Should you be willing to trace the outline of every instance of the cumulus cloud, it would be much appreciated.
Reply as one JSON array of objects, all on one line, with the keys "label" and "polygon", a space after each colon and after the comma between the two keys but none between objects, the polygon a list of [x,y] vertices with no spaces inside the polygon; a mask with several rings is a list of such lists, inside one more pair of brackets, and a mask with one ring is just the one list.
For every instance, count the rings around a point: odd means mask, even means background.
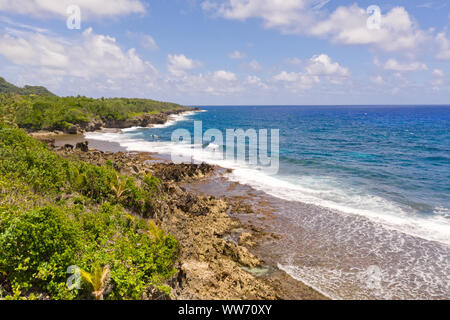
[{"label": "cumulus cloud", "polygon": [[444,76],[444,72],[442,70],[438,69],[434,69],[432,73],[434,77],[435,76],[438,77],[442,77]]},{"label": "cumulus cloud", "polygon": [[439,51],[437,55],[435,56],[439,59],[444,60],[450,60],[450,40],[447,38],[446,33],[442,32],[436,36],[436,40],[439,46]]},{"label": "cumulus cloud", "polygon": [[326,54],[317,55],[312,57],[309,61],[309,63],[306,68],[307,73],[311,75],[327,75],[348,76],[350,71],[346,68],[341,66],[336,62],[332,62],[330,57]]},{"label": "cumulus cloud", "polygon": [[296,33],[327,38],[336,43],[351,45],[371,45],[386,51],[397,51],[416,48],[428,38],[427,33],[421,30],[403,7],[395,7],[381,17],[381,24],[380,29],[369,29],[367,25],[368,15],[364,9],[355,4],[350,6],[340,6],[331,14],[318,10],[323,6],[316,0],[291,0],[287,1],[273,0],[228,0],[223,3],[219,3],[209,0],[203,3],[204,10],[212,11],[217,15],[227,19],[244,20],[251,18],[263,19],[265,28],[275,28],[284,33]]},{"label": "cumulus cloud", "polygon": [[283,71],[273,77],[274,81],[286,83],[288,88],[296,90],[299,89],[309,89],[321,82],[321,79],[325,79],[335,84],[341,83],[344,80],[350,75],[350,71],[336,62],[333,62],[329,56],[325,54],[319,54],[321,55],[316,55],[310,58],[303,72],[291,72]]},{"label": "cumulus cloud", "polygon": [[22,37],[15,36],[7,33],[3,34],[0,39],[0,53],[15,64],[23,66],[30,66],[39,67],[43,72],[86,78],[93,78],[101,76],[120,78],[128,77],[133,74],[146,72],[155,70],[151,64],[142,60],[136,53],[135,49],[131,49],[124,51],[117,43],[115,38],[104,35],[96,34],[90,28],[83,32],[81,39],[76,43],[68,43],[62,39],[52,37],[37,33],[21,33]]},{"label": "cumulus cloud", "polygon": [[385,81],[382,76],[378,75],[379,76],[373,77],[370,79],[372,83],[379,85],[384,85],[385,83]]},{"label": "cumulus cloud", "polygon": [[307,15],[304,15],[304,9],[312,2],[309,0],[286,0],[282,1],[278,0],[229,0],[224,3],[220,3],[208,0],[203,2],[202,5],[203,9],[207,11],[213,11],[214,13],[227,19],[244,20],[251,18],[262,18],[266,27],[271,28],[291,29],[292,27],[297,28],[297,25],[303,21],[306,23],[311,18]]},{"label": "cumulus cloud", "polygon": [[138,13],[145,13],[146,11],[144,4],[141,0],[56,0],[0,0],[0,12],[16,13],[18,14],[31,15],[39,17],[54,16],[67,17],[67,8],[71,5],[78,5],[81,9],[83,16],[95,16],[100,17],[104,16],[108,17]]},{"label": "cumulus cloud", "polygon": [[221,70],[214,72],[213,77],[216,80],[235,81],[237,80],[237,76],[232,72]]},{"label": "cumulus cloud", "polygon": [[174,87],[179,92],[190,95],[207,94],[207,95],[220,96],[237,94],[245,90],[244,86],[239,82],[237,76],[232,72],[223,70],[219,70],[214,72],[210,72],[205,74],[187,74],[183,77],[175,78],[169,80],[169,84]]},{"label": "cumulus cloud", "polygon": [[445,75],[443,71],[439,69],[434,69],[432,73],[432,78],[430,81],[432,88],[433,91],[439,91],[444,83],[444,75]]},{"label": "cumulus cloud", "polygon": [[93,90],[102,88],[106,92],[110,91],[115,88],[119,90],[129,87],[132,81],[144,83],[143,87],[151,87],[155,85],[155,81],[158,76],[158,72],[151,63],[140,58],[134,48],[127,50],[122,49],[113,37],[94,33],[93,29],[87,29],[80,37],[70,42],[60,38],[33,32],[5,33],[0,36],[0,54],[10,61],[25,74],[28,80],[44,84],[48,84],[53,88],[57,89],[66,84],[66,90],[77,92],[89,88]]},{"label": "cumulus cloud", "polygon": [[200,66],[201,64],[200,62],[186,57],[184,54],[174,55],[169,54],[168,57],[168,70],[172,75],[177,76],[185,76],[187,71],[192,70]]},{"label": "cumulus cloud", "polygon": [[159,49],[159,48],[156,42],[152,36],[147,35],[143,35],[141,39],[141,45],[146,48],[150,50],[155,51]]},{"label": "cumulus cloud", "polygon": [[339,7],[326,19],[311,27],[310,33],[313,35],[330,37],[333,42],[349,45],[373,45],[386,51],[395,51],[409,49],[414,49],[424,42],[427,37],[426,33],[420,29],[417,25],[411,18],[406,10],[402,7],[396,7],[392,9],[385,15],[381,15],[381,24],[379,29],[370,29],[366,26],[368,17],[365,10],[355,5],[348,7]]},{"label": "cumulus cloud", "polygon": [[399,62],[395,59],[389,59],[384,65],[384,69],[388,70],[404,72],[411,71],[415,71],[428,70],[428,67],[423,63],[418,62],[414,61],[415,62],[401,63]]},{"label": "cumulus cloud", "polygon": [[265,82],[258,77],[253,75],[248,75],[245,81],[246,86],[247,85],[249,85],[254,87],[258,87],[264,89],[268,89],[269,87]]}]

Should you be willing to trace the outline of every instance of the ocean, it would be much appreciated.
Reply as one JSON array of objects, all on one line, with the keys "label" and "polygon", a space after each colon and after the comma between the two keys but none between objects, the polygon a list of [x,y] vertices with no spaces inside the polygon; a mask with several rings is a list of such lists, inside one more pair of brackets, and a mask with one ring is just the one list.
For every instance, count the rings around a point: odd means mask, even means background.
[{"label": "ocean", "polygon": [[[450,299],[450,106],[200,106],[201,112],[192,112],[174,117],[168,123],[150,128],[130,128],[118,133],[88,133],[86,138],[113,141],[131,151],[147,151],[169,154],[173,151],[203,161],[234,169],[226,178],[249,186],[272,197],[276,212],[286,224],[276,227],[287,236],[279,245],[279,267],[295,278],[302,281],[334,299]],[[171,143],[173,130],[185,129],[193,133],[194,121],[202,121],[203,130],[218,129],[225,135],[226,129],[279,129],[279,170],[276,176],[244,163],[220,159],[216,150],[223,150],[220,142],[204,143],[201,151],[192,149],[191,145]]]}]

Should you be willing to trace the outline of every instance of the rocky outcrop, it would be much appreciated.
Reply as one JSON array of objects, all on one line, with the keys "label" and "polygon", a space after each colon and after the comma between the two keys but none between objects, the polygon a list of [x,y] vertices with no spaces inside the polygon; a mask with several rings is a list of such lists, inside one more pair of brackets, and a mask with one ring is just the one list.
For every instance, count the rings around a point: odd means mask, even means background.
[{"label": "rocky outcrop", "polygon": [[179,109],[181,110],[168,111],[157,114],[145,114],[128,119],[120,120],[108,119],[104,119],[102,127],[109,128],[116,128],[121,129],[133,127],[149,127],[156,124],[163,124],[167,122],[170,115],[179,114],[187,111],[184,109]]},{"label": "rocky outcrop", "polygon": [[152,166],[152,174],[160,179],[165,181],[180,182],[187,182],[193,178],[201,178],[209,175],[214,171],[214,167],[205,163],[199,164],[179,164],[169,163],[161,164],[162,163]]},{"label": "rocky outcrop", "polygon": [[[129,119],[118,120],[112,119],[94,119],[89,122],[83,123],[75,124],[63,129],[61,133],[70,134],[81,134],[85,132],[91,132],[103,129],[104,128],[114,128],[121,129],[133,127],[150,127],[156,124],[162,124],[166,123],[171,115],[178,114],[189,111],[185,109],[176,109],[178,110],[166,111],[155,114],[146,113]],[[49,134],[56,133],[60,128],[51,128],[47,131],[32,132],[29,134],[38,134],[42,133]],[[200,110],[197,108],[193,108],[190,110]]]},{"label": "rocky outcrop", "polygon": [[84,142],[77,143],[76,145],[76,149],[78,149],[82,151],[83,152],[88,152],[89,150],[88,141],[84,141]]},{"label": "rocky outcrop", "polygon": [[[161,189],[164,200],[155,205],[155,218],[161,226],[177,238],[181,246],[180,255],[177,268],[178,273],[169,284],[172,288],[173,298],[180,299],[276,299],[281,297],[267,279],[259,279],[244,269],[259,267],[263,262],[244,246],[231,239],[230,235],[234,229],[241,227],[239,222],[233,219],[227,214],[230,204],[226,199],[217,199],[211,196],[204,196],[192,193],[180,186],[178,182],[192,181],[206,176],[214,172],[214,167],[207,165],[160,163],[151,161],[152,154],[138,153],[112,153],[93,150],[83,151],[89,145],[82,143],[75,148],[62,148],[57,152],[64,157],[84,161],[97,165],[105,164],[109,159],[115,169],[124,174],[132,175],[139,181],[141,174],[150,173],[159,177],[162,181]],[[144,298],[149,299],[167,299],[168,297],[153,287],[149,287]]]}]

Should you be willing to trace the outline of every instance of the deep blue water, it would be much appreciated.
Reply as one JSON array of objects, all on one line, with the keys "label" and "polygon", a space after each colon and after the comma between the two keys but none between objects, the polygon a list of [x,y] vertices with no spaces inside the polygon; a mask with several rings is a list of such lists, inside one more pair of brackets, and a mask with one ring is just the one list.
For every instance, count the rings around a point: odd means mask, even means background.
[{"label": "deep blue water", "polygon": [[[179,117],[165,125],[152,128],[133,128],[117,134],[107,133],[90,133],[89,138],[116,141],[129,150],[158,152],[168,154],[175,151],[193,156],[198,161],[206,161],[234,169],[227,179],[249,185],[271,196],[271,206],[286,224],[273,226],[284,236],[277,247],[273,249],[279,257],[279,267],[295,278],[301,280],[333,298],[365,298],[448,299],[450,292],[448,281],[450,269],[450,106],[257,106],[199,106],[204,112]],[[218,129],[225,135],[225,129],[280,129],[280,170],[274,177],[256,168],[215,159],[209,146],[200,152],[171,142],[172,133],[178,128],[193,132],[194,121],[202,121],[203,130]],[[375,289],[362,280],[369,265],[380,267],[383,286]]]},{"label": "deep blue water", "polygon": [[[208,112],[197,114],[190,119],[203,120],[203,129],[217,128],[225,132],[225,129],[280,129],[280,168],[279,177],[295,184],[302,180],[327,183],[334,187],[346,189],[357,194],[378,196],[395,204],[412,214],[435,215],[443,215],[449,218],[450,198],[450,106],[403,106],[399,107],[379,106],[324,107],[292,106],[224,106],[200,107]],[[164,140],[170,140],[171,133],[177,128],[185,128],[192,131],[192,124],[181,122],[170,127],[152,130]],[[320,183],[316,185],[305,186],[314,189],[320,188]]]}]

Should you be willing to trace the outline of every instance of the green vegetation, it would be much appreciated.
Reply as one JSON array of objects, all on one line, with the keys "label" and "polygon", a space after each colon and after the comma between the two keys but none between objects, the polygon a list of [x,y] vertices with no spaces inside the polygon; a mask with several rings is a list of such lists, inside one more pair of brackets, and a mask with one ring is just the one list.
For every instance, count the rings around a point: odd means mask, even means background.
[{"label": "green vegetation", "polygon": [[137,115],[148,114],[156,114],[162,112],[183,109],[184,107],[176,104],[144,99],[127,99],[123,98],[103,99],[95,99],[84,97],[70,97],[42,96],[23,96],[11,94],[0,94],[0,120],[28,130],[59,130],[63,131],[74,125],[84,125],[93,120],[104,121],[117,120],[129,120]]},{"label": "green vegetation", "polygon": [[96,99],[78,96],[79,97],[59,97],[52,94],[46,89],[42,87],[34,87],[26,86],[22,89],[11,84],[0,78],[0,122],[4,122],[29,130],[59,130],[63,131],[75,125],[87,125],[91,120],[104,121],[109,121],[113,120],[118,121],[131,119],[146,114],[158,114],[165,111],[173,111],[187,108],[177,104],[146,99],[125,99],[127,98]]},{"label": "green vegetation", "polygon": [[50,96],[54,96],[54,94],[52,93],[44,87],[40,86],[26,86],[23,88],[18,87],[6,81],[4,78],[0,77],[0,93],[10,93],[22,95],[35,95]]},{"label": "green vegetation", "polygon": [[[13,299],[83,299],[87,298],[106,299],[140,299],[148,288],[155,287],[166,292],[171,290],[164,284],[176,274],[174,264],[178,251],[178,241],[144,217],[155,217],[156,206],[162,199],[159,180],[149,175],[140,179],[123,176],[114,170],[111,163],[100,167],[81,162],[67,161],[48,149],[44,144],[29,137],[25,131],[0,123],[0,298]],[[71,274],[66,273],[71,265],[81,268],[81,289],[70,290],[65,283]]]}]

